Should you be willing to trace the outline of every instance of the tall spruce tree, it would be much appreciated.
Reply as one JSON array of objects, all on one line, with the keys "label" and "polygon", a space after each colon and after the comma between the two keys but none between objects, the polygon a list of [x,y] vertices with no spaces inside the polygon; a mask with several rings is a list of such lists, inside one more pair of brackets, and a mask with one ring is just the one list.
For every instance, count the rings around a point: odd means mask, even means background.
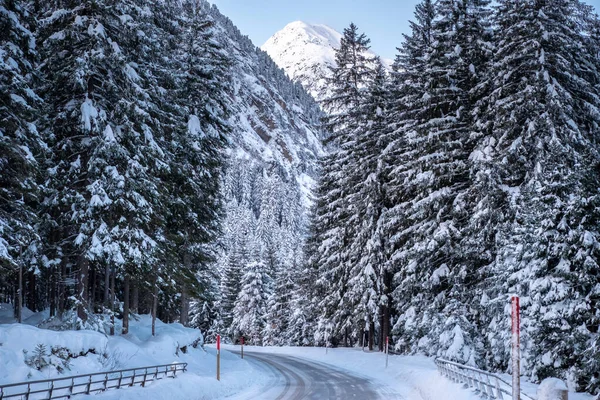
[{"label": "tall spruce tree", "polygon": [[2,34],[0,41],[0,285],[8,287],[10,283],[16,285],[18,279],[15,271],[19,266],[27,271],[36,265],[36,258],[40,257],[35,248],[39,249],[39,228],[36,215],[41,196],[40,175],[45,149],[45,145],[37,127],[40,117],[41,100],[35,92],[40,77],[35,68],[36,58],[36,40],[29,26],[32,16],[27,8],[26,2],[2,0],[0,4],[0,30]]},{"label": "tall spruce tree", "polygon": [[[538,380],[552,375],[567,378],[574,389],[590,388],[590,363],[578,357],[589,345],[589,338],[597,329],[598,315],[596,309],[598,281],[598,160],[598,103],[597,99],[598,65],[593,53],[586,51],[585,25],[580,16],[581,3],[577,1],[558,0],[554,1],[501,1],[496,15],[498,28],[504,32],[498,44],[492,75],[494,79],[493,104],[494,160],[497,167],[497,183],[510,199],[510,213],[505,225],[498,228],[501,249],[493,271],[497,283],[490,291],[492,299],[504,299],[513,292],[522,296],[524,330],[533,334],[527,337],[524,352],[528,372]],[[505,326],[497,316],[491,322],[495,328],[488,333],[491,340],[496,341],[505,337],[502,331]],[[491,301],[486,311],[501,314],[496,302]],[[495,360],[506,363],[508,350],[505,346],[502,358],[495,354]]]}]

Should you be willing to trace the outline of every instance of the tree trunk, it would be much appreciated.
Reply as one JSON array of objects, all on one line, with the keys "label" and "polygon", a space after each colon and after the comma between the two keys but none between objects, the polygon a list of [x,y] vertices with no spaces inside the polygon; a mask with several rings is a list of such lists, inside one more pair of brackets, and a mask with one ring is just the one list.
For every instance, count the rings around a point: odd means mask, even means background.
[{"label": "tree trunk", "polygon": [[378,350],[381,352],[385,351],[384,350],[384,314],[384,306],[380,304],[379,311],[379,322],[380,330],[379,328],[378,346]]},{"label": "tree trunk", "polygon": [[347,326],[344,330],[344,347],[348,347],[348,329]]},{"label": "tree trunk", "polygon": [[89,296],[90,300],[91,309],[95,311],[96,299],[97,277],[97,268],[93,267],[92,266],[90,273],[90,285],[91,287]]},{"label": "tree trunk", "polygon": [[369,351],[373,351],[374,347],[374,340],[375,328],[375,324],[373,320],[370,320],[369,324],[368,343]]},{"label": "tree trunk", "polygon": [[181,300],[181,308],[180,323],[185,326],[189,325],[188,324],[189,312],[189,301],[187,289],[187,285],[183,283],[182,287]]},{"label": "tree trunk", "polygon": [[26,304],[29,309],[34,312],[38,311],[37,308],[37,297],[36,276],[34,271],[27,271],[27,281],[28,285],[27,292],[27,300]]},{"label": "tree trunk", "polygon": [[155,336],[156,332],[155,329],[155,325],[157,313],[158,295],[158,285],[157,278],[155,275],[154,282],[152,304],[152,336]]},{"label": "tree trunk", "polygon": [[111,322],[110,335],[114,335],[115,333],[115,317],[116,309],[115,304],[116,300],[115,291],[115,271],[113,266],[112,271],[110,277],[111,302],[110,306],[111,310]]},{"label": "tree trunk", "polygon": [[21,252],[21,256],[19,260],[19,272],[18,281],[17,304],[17,311],[16,315],[18,323],[22,323],[22,318],[23,296],[23,276],[22,253],[22,249]]},{"label": "tree trunk", "polygon": [[386,303],[384,306],[383,318],[382,331],[384,340],[391,335],[391,327],[390,322],[391,324],[390,318],[391,298],[390,294],[392,281],[392,273],[386,272],[384,276],[384,293],[386,297]]},{"label": "tree trunk", "polygon": [[78,293],[77,298],[78,302],[77,313],[78,317],[83,321],[87,321],[88,293],[89,260],[85,256],[81,255],[78,261],[79,266],[78,285]]},{"label": "tree trunk", "polygon": [[56,314],[56,310],[57,280],[57,267],[53,266],[50,271],[49,284],[49,289],[50,309],[50,317],[54,317]]},{"label": "tree trunk", "polygon": [[123,316],[123,326],[122,333],[123,335],[128,334],[129,328],[129,314],[130,298],[129,300],[130,295],[129,290],[130,292],[130,276],[126,272],[124,280],[124,293]]},{"label": "tree trunk", "polygon": [[59,319],[62,319],[64,313],[65,305],[66,294],[66,290],[64,282],[64,278],[66,275],[66,266],[67,262],[66,257],[62,257],[57,279],[58,294],[57,292],[57,305],[58,315]]},{"label": "tree trunk", "polygon": [[110,282],[110,274],[111,276],[109,264],[108,266],[107,264],[105,268],[104,283],[104,290],[103,303],[105,308],[108,308],[110,299],[109,300],[110,292],[109,294]]},{"label": "tree trunk", "polygon": [[134,280],[133,284],[132,305],[132,311],[137,314],[139,313],[139,285],[137,280]]}]

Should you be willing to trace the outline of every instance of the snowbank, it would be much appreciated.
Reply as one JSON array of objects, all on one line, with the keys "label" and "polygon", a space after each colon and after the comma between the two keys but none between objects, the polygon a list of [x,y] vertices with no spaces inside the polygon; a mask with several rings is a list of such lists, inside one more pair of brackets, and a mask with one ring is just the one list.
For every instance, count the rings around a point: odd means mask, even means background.
[{"label": "snowbank", "polygon": [[228,352],[222,352],[221,382],[216,381],[216,355],[214,349],[193,348],[192,344],[203,344],[200,331],[184,327],[180,323],[166,324],[156,320],[156,337],[151,336],[151,316],[143,315],[130,322],[130,333],[126,335],[107,336],[93,331],[52,331],[24,324],[0,324],[0,385],[61,376],[68,376],[96,372],[180,362],[188,362],[188,372],[173,379],[165,379],[153,382],[146,388],[134,387],[108,391],[95,397],[99,399],[120,399],[137,400],[184,398],[196,400],[222,398],[258,386],[264,386],[269,378],[263,371],[257,371],[251,364]]}]

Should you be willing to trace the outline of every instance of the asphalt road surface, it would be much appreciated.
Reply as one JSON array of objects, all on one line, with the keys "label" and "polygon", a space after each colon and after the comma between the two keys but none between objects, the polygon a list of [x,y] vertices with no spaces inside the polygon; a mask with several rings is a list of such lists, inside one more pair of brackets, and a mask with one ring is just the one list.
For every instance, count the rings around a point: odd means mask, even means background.
[{"label": "asphalt road surface", "polygon": [[371,381],[365,378],[352,375],[345,371],[321,363],[313,362],[290,356],[275,354],[245,352],[245,359],[255,364],[257,368],[265,370],[271,378],[267,386],[235,397],[236,399],[287,400],[312,399],[317,400],[356,400],[400,399],[400,397],[384,390],[377,391]]}]

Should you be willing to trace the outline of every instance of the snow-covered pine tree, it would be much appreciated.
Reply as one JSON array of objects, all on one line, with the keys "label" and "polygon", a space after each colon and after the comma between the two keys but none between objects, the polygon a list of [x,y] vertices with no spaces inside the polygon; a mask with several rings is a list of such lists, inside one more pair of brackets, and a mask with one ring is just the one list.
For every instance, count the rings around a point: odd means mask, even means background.
[{"label": "snow-covered pine tree", "polygon": [[268,296],[267,289],[268,282],[270,278],[266,271],[266,265],[262,262],[253,261],[246,265],[244,269],[244,273],[241,282],[241,288],[236,300],[233,312],[234,315],[231,329],[234,337],[245,336],[247,344],[258,345],[262,345],[265,326],[266,325],[267,303]]},{"label": "snow-covered pine tree", "polygon": [[[397,122],[388,157],[397,159],[389,173],[390,185],[394,206],[390,211],[387,225],[390,230],[392,251],[391,257],[396,273],[395,302],[399,315],[395,328],[401,349],[439,354],[469,362],[473,356],[469,338],[477,329],[464,316],[468,311],[455,309],[461,302],[455,298],[460,297],[465,278],[470,278],[460,257],[461,232],[468,216],[465,194],[470,184],[468,159],[471,145],[469,129],[470,121],[469,97],[472,89],[477,83],[475,72],[486,66],[475,55],[479,54],[481,44],[470,32],[482,30],[476,24],[484,23],[475,17],[468,18],[470,14],[487,6],[482,2],[468,2],[444,0],[434,3],[425,0],[418,8],[412,36],[408,37],[396,64],[399,99],[390,114]],[[446,349],[457,347],[460,342],[461,350],[452,354],[445,353]]]},{"label": "snow-covered pine tree", "polygon": [[385,321],[380,328],[382,337],[389,336],[389,313],[387,309],[389,302],[387,297],[391,289],[389,272],[385,269],[384,240],[381,223],[385,207],[383,188],[383,179],[384,167],[379,157],[386,146],[385,140],[390,137],[384,133],[387,126],[386,113],[389,101],[388,90],[387,73],[380,60],[375,60],[375,72],[371,80],[366,83],[367,90],[361,102],[361,120],[354,133],[355,139],[352,155],[356,178],[355,182],[362,182],[351,198],[353,218],[357,225],[355,234],[348,246],[353,253],[349,258],[353,260],[347,296],[349,302],[353,305],[353,317],[357,325],[369,331],[369,349],[373,349],[376,324],[380,324],[380,320]]},{"label": "snow-covered pine tree", "polygon": [[168,190],[164,203],[167,211],[167,238],[171,249],[173,270],[169,275],[174,278],[179,286],[175,291],[181,293],[180,321],[184,324],[188,323],[189,296],[201,297],[215,277],[211,270],[214,260],[213,249],[209,246],[215,241],[220,230],[221,210],[220,183],[225,139],[227,111],[225,103],[229,61],[222,48],[214,39],[212,29],[214,21],[203,13],[198,0],[188,0],[173,8],[171,17],[179,20],[180,30],[175,32],[175,56],[173,61],[178,65],[174,86],[176,108],[174,112],[176,117],[168,150],[171,154],[168,172],[163,178]]},{"label": "snow-covered pine tree", "polygon": [[69,271],[78,277],[78,317],[85,321],[91,308],[88,283],[90,267],[106,271],[105,287],[108,283],[109,265],[123,267],[127,261],[136,263],[152,255],[155,243],[147,229],[140,225],[149,223],[152,212],[151,200],[156,194],[155,180],[148,178],[144,156],[160,158],[162,152],[144,129],[144,125],[135,109],[139,86],[138,77],[133,64],[127,61],[127,46],[122,46],[132,24],[119,19],[122,14],[134,13],[135,8],[128,2],[112,7],[94,2],[82,2],[75,7],[69,2],[57,1],[44,5],[40,36],[41,52],[44,62],[42,70],[47,80],[43,93],[49,105],[47,132],[52,153],[49,181],[52,189],[47,205],[48,211],[59,228],[58,240],[49,242],[60,254],[72,254],[71,258],[63,258],[63,264],[75,266]]},{"label": "snow-covered pine tree", "polygon": [[323,340],[322,333],[326,326],[332,326],[336,335],[343,336],[344,345],[350,344],[363,328],[362,323],[357,323],[352,317],[355,300],[346,295],[351,266],[356,262],[356,255],[351,252],[349,244],[357,231],[360,222],[353,217],[352,202],[355,198],[361,181],[353,151],[356,141],[356,134],[361,125],[362,118],[361,107],[367,94],[367,85],[374,77],[374,59],[366,54],[369,47],[369,40],[365,34],[359,33],[357,26],[351,23],[344,31],[340,48],[336,50],[336,66],[331,68],[331,76],[327,78],[328,92],[322,103],[327,112],[326,123],[330,130],[331,154],[322,161],[322,178],[319,184],[317,206],[314,223],[322,226],[312,230],[322,235],[318,240],[323,243],[317,250],[318,254],[309,255],[312,259],[311,263],[320,267],[319,279],[326,293],[319,307],[323,313],[318,324],[318,342]]},{"label": "snow-covered pine tree", "polygon": [[39,177],[45,149],[45,145],[36,126],[40,116],[41,101],[36,92],[39,76],[35,69],[36,55],[36,41],[28,23],[32,17],[27,8],[27,2],[2,0],[0,4],[0,30],[2,34],[0,41],[0,264],[4,267],[0,273],[0,286],[16,288],[17,276],[14,272],[20,263],[26,271],[32,266],[30,261],[25,264],[26,260],[34,260],[39,246],[39,229],[35,213],[40,202],[41,190]]},{"label": "snow-covered pine tree", "polygon": [[[597,139],[598,135],[598,66],[596,54],[585,50],[589,39],[583,36],[585,27],[580,16],[581,2],[574,0],[518,1],[500,1],[496,12],[497,26],[501,30],[493,67],[494,89],[491,96],[493,111],[494,155],[498,186],[504,190],[509,200],[510,213],[506,223],[498,227],[499,257],[492,271],[496,283],[489,291],[491,300],[486,308],[487,315],[497,315],[490,322],[489,341],[500,343],[506,338],[502,309],[510,294],[519,294],[522,298],[522,325],[525,333],[523,354],[525,371],[535,379],[556,376],[565,378],[573,389],[589,388],[594,356],[589,359],[582,357],[598,329],[597,303],[599,283],[598,250],[598,191],[599,184]],[[502,352],[498,348],[490,358],[499,367],[506,367],[508,348],[507,344]]]},{"label": "snow-covered pine tree", "polygon": [[289,324],[291,319],[291,316],[294,311],[291,307],[292,297],[295,285],[292,279],[293,268],[295,268],[296,264],[289,265],[279,264],[273,280],[273,288],[267,302],[267,312],[265,318],[266,322],[263,345],[286,345],[290,343],[287,337]]}]

